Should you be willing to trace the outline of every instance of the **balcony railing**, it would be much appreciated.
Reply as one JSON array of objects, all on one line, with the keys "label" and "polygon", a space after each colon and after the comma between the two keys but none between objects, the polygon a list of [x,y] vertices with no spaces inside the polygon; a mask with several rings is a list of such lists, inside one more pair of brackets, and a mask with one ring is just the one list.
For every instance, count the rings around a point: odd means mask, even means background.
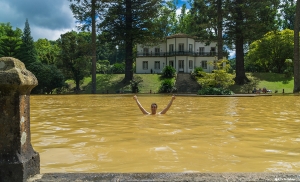
[{"label": "balcony railing", "polygon": [[146,52],[141,53],[137,53],[137,57],[160,57],[177,56],[189,56],[202,57],[206,57],[217,56],[217,53],[215,52],[198,52],[182,51],[174,51],[172,52],[156,52],[144,53]]}]

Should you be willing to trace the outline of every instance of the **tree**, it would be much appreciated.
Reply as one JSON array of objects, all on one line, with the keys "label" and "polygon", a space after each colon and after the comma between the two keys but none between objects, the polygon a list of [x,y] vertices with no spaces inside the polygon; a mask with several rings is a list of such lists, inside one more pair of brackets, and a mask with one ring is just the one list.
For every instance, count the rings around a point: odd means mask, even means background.
[{"label": "tree", "polygon": [[158,10],[161,5],[161,0],[122,0],[113,0],[110,6],[103,22],[101,25],[102,30],[104,31],[109,39],[117,45],[120,43],[124,42],[125,46],[125,77],[123,81],[129,83],[129,81],[133,79],[133,63],[134,55],[133,50],[135,43],[141,43],[153,39],[153,35],[154,23],[151,21],[158,16]]},{"label": "tree", "polygon": [[281,22],[282,29],[289,29],[293,30],[294,29],[295,17],[296,5],[295,0],[281,0],[280,10],[281,14],[281,18],[280,16],[279,18]]},{"label": "tree", "polygon": [[25,66],[29,66],[31,63],[36,62],[38,61],[36,49],[35,49],[33,37],[32,38],[31,33],[29,23],[27,19],[26,18],[25,26],[23,32],[22,39],[22,43],[19,50],[18,57],[25,65]]},{"label": "tree", "polygon": [[32,91],[32,93],[42,94],[46,93],[51,95],[54,89],[62,88],[64,85],[64,81],[65,81],[64,77],[62,73],[56,66],[52,65],[47,65],[40,62],[34,62],[29,65],[27,69],[31,71],[36,77],[38,80],[38,84]]},{"label": "tree", "polygon": [[297,0],[296,9],[295,21],[294,26],[294,52],[293,50],[294,56],[294,62],[293,60],[294,68],[294,87],[293,92],[299,92],[300,90],[300,67],[299,45],[299,35],[300,17],[300,0]]},{"label": "tree", "polygon": [[53,42],[46,40],[48,39],[39,39],[35,42],[35,46],[37,51],[38,60],[43,63],[46,64],[50,65],[51,64],[56,64],[57,62],[57,60],[60,50],[56,42],[51,41]]},{"label": "tree", "polygon": [[92,69],[92,94],[96,94],[96,62],[97,58],[96,37],[96,18],[102,17],[100,12],[103,10],[102,1],[100,0],[68,0],[71,2],[75,2],[70,5],[70,7],[73,13],[75,18],[80,22],[80,26],[78,28],[81,30],[90,30],[90,26],[92,30],[91,35],[92,40],[91,43],[92,47],[91,45]]},{"label": "tree", "polygon": [[0,57],[4,56],[9,57],[17,57],[20,46],[22,42],[21,38],[22,32],[19,28],[16,28],[14,31],[9,23],[5,24],[1,23],[0,26]]},{"label": "tree", "polygon": [[61,67],[66,78],[67,79],[73,79],[75,82],[76,86],[75,90],[77,93],[80,89],[80,82],[84,77],[89,75],[91,66],[90,62],[91,56],[91,51],[90,34],[85,32],[77,33],[74,31],[70,31],[60,36],[62,37],[58,40],[58,44],[61,50],[61,52],[59,56],[60,58],[61,63]]},{"label": "tree", "polygon": [[244,59],[245,45],[249,45],[251,42],[260,38],[267,32],[278,29],[278,24],[276,19],[277,15],[277,11],[279,4],[279,0],[263,0],[265,1],[257,0],[225,0],[225,4],[224,13],[225,16],[224,27],[227,43],[229,45],[234,45],[236,57],[236,71],[235,84],[243,84],[249,81],[245,74]]},{"label": "tree", "polygon": [[285,63],[286,59],[292,59],[293,45],[293,31],[288,29],[280,31],[271,31],[264,35],[261,39],[257,40],[250,44],[250,48],[245,58],[247,63],[253,66],[252,67],[257,69],[252,71],[259,71],[270,72],[283,73],[287,67]]}]

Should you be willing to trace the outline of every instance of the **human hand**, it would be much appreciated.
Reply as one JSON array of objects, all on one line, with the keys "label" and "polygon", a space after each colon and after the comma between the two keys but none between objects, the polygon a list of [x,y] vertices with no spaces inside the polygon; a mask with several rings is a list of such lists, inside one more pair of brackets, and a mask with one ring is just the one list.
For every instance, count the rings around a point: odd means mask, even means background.
[{"label": "human hand", "polygon": [[133,98],[135,100],[137,100],[137,96],[135,94]]},{"label": "human hand", "polygon": [[172,100],[175,100],[175,95],[173,93],[172,98]]}]

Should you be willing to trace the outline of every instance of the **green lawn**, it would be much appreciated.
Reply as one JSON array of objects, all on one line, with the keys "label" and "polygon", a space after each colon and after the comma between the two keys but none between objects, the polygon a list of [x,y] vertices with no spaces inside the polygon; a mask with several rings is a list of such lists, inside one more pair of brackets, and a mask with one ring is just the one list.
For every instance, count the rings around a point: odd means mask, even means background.
[{"label": "green lawn", "polygon": [[[97,89],[96,93],[116,93],[122,90],[125,92],[131,92],[131,89],[129,84],[123,84],[122,81],[124,78],[124,74],[97,74],[96,79]],[[156,74],[134,74],[141,77],[143,81],[140,88],[140,93],[148,93],[152,90],[152,93],[157,93],[160,85],[160,75]],[[83,89],[83,93],[91,93],[91,79],[90,77],[86,77],[81,85],[81,89]],[[70,85],[70,89],[76,86],[72,80],[69,80],[65,82]]]},{"label": "green lawn", "polygon": [[[284,93],[292,93],[293,91],[294,82],[293,78],[286,78],[284,74],[266,73],[247,73],[247,77],[257,77],[260,81],[259,85],[257,89],[265,87],[273,92],[278,91],[278,93],[282,93],[284,88]],[[121,90],[125,92],[131,92],[130,84],[124,85],[122,81],[124,77],[124,74],[97,74],[97,78],[96,82],[97,86],[97,90],[96,93],[116,93]],[[156,74],[134,74],[141,77],[143,81],[140,88],[140,93],[149,93],[151,89],[151,91],[157,93],[159,89],[160,83],[161,85],[160,75]],[[82,93],[91,93],[91,77],[86,77],[81,85],[81,89],[83,89]],[[229,88],[235,93],[241,93],[240,85],[234,85]],[[71,80],[67,81],[71,88],[75,87],[75,83]]]}]

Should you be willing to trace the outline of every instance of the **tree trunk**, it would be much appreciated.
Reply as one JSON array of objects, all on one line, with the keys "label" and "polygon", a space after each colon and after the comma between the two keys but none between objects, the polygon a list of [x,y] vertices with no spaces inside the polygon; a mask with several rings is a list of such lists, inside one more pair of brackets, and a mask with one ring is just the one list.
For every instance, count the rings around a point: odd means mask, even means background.
[{"label": "tree trunk", "polygon": [[243,3],[243,1],[242,0],[238,0],[235,2],[239,5],[236,6],[236,10],[237,16],[235,28],[236,38],[235,42],[236,54],[236,72],[235,83],[239,85],[241,85],[249,81],[245,74],[244,63],[244,49],[243,47],[244,43],[244,39],[242,27],[244,18],[242,13],[241,6]]},{"label": "tree trunk", "polygon": [[299,66],[300,66],[299,59],[299,35],[300,17],[300,0],[297,0],[296,5],[296,13],[294,27],[294,58],[293,62],[294,66],[294,87],[293,92],[295,93],[300,91],[300,77],[299,73],[300,69]]},{"label": "tree trunk", "polygon": [[217,5],[218,21],[218,60],[223,59],[223,46],[222,29],[222,24],[223,20],[222,22],[223,17],[222,6],[222,0],[217,0]]},{"label": "tree trunk", "polygon": [[96,54],[97,56],[96,51],[96,22],[95,18],[96,18],[95,8],[96,4],[96,0],[92,0],[92,10],[91,14],[92,24],[92,94],[95,94],[96,92]]},{"label": "tree trunk", "polygon": [[125,77],[123,81],[126,83],[127,83],[133,79],[133,44],[132,39],[133,41],[132,28],[132,21],[133,23],[132,14],[132,4],[131,0],[126,0],[126,27],[125,48],[126,51],[125,56]]}]

